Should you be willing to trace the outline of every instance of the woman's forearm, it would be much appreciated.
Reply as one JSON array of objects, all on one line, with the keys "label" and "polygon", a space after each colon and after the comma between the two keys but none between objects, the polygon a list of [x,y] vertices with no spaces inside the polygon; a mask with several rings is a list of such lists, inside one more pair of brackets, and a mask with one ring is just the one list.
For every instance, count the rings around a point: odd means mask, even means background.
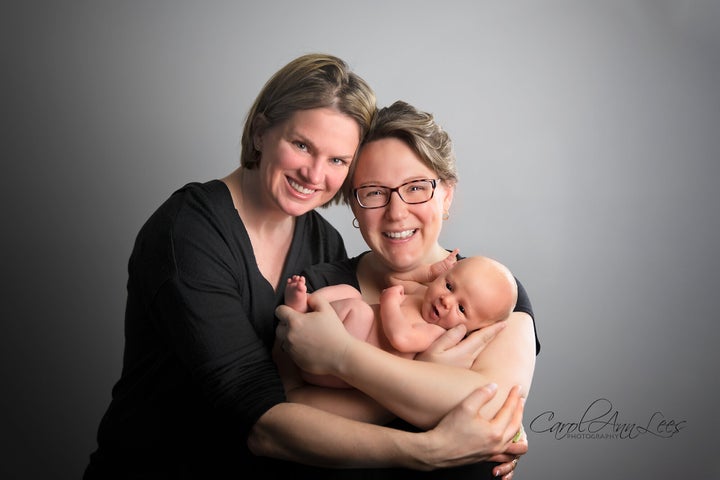
[{"label": "woman's forearm", "polygon": [[248,446],[254,454],[316,466],[330,468],[364,468],[397,467],[420,469],[429,469],[428,465],[419,460],[422,449],[421,438],[414,434],[351,420],[304,405],[292,403],[283,403],[277,405],[264,414],[254,426],[248,439]]},{"label": "woman's forearm", "polygon": [[338,371],[334,374],[362,391],[398,416],[421,428],[431,428],[446,413],[473,390],[489,382],[482,376],[472,371],[448,366],[400,358],[363,342],[359,341],[346,351],[346,361],[337,365]]},{"label": "woman's forearm", "polygon": [[359,390],[352,388],[343,389],[319,387],[306,384],[286,392],[288,401],[308,405],[350,419],[372,424],[383,425],[395,418],[387,409]]},{"label": "woman's forearm", "polygon": [[470,370],[425,362],[402,359],[361,342],[353,342],[342,362],[337,365],[338,370],[335,374],[373,398],[398,416],[422,428],[431,428],[451,409],[461,402],[470,392],[490,382],[498,384],[499,392],[493,400],[483,408],[482,413],[488,417],[497,411],[511,387],[516,384],[523,385],[523,395],[527,394],[532,378],[535,355],[534,331],[530,317],[522,313],[515,313],[507,320],[508,325],[483,351]]},{"label": "woman's forearm", "polygon": [[436,427],[426,432],[413,433],[354,421],[303,405],[290,403],[281,403],[268,410],[256,423],[248,438],[248,445],[253,454],[323,467],[352,468],[396,467],[423,470],[451,467],[484,461],[504,452],[519,455],[527,451],[526,445],[512,444],[511,439],[520,426],[522,407],[517,389],[512,391],[496,415],[490,420],[476,414],[496,393],[496,387],[487,386],[473,392],[445,416]]}]

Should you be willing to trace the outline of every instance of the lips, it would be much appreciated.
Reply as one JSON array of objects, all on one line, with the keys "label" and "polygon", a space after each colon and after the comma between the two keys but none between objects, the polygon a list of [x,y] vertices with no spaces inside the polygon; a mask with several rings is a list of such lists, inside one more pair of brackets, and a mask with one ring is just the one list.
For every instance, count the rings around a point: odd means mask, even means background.
[{"label": "lips", "polygon": [[439,324],[440,318],[439,309],[432,303],[426,303],[423,309],[425,319],[428,323],[435,324]]},{"label": "lips", "polygon": [[294,190],[301,194],[306,195],[310,195],[316,192],[317,190],[306,187],[298,183],[292,179],[288,178],[288,183],[291,187]]}]

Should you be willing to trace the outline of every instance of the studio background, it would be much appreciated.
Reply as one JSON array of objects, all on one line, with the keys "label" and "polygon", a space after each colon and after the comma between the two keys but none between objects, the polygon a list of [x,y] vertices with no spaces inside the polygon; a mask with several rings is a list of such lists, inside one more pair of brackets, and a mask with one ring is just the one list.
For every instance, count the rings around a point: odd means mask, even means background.
[{"label": "studio background", "polygon": [[[4,2],[0,9],[3,68],[2,327],[0,337],[2,478],[79,478],[95,445],[95,433],[121,368],[126,267],[136,232],[158,205],[184,183],[222,177],[238,165],[240,136],[246,111],[268,77],[295,56],[319,50],[341,56],[375,88],[381,106],[400,98],[433,113],[454,139],[460,174],[455,200],[443,232],[443,244],[467,254],[485,254],[505,262],[526,285],[534,305],[542,347],[525,417],[531,449],[518,466],[516,479],[717,478],[718,386],[718,246],[720,242],[720,10],[714,1],[375,1],[210,1],[38,2]],[[345,237],[351,255],[365,248],[345,206],[323,212]],[[561,423],[567,433],[596,399],[609,410],[600,423],[584,424],[584,435],[558,438]],[[656,423],[661,418],[682,426],[679,432],[665,427],[661,439]]]}]

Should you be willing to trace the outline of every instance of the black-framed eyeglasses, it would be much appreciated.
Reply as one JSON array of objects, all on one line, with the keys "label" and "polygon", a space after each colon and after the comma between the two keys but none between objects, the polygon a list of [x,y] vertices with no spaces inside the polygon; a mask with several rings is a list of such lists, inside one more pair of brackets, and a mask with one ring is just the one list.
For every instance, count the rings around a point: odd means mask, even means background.
[{"label": "black-framed eyeglasses", "polygon": [[380,208],[389,204],[392,193],[396,192],[402,201],[408,204],[419,204],[424,203],[433,198],[435,189],[437,184],[441,179],[420,179],[407,182],[397,187],[393,188],[377,185],[367,185],[353,189],[354,196],[361,208],[368,209]]}]

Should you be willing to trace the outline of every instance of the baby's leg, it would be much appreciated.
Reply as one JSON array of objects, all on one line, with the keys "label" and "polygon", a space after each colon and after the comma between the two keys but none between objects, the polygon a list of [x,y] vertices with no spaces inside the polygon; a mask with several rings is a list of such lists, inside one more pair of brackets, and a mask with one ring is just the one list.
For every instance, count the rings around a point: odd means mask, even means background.
[{"label": "baby's leg", "polygon": [[361,300],[348,300],[341,302],[332,302],[333,307],[343,321],[345,328],[352,336],[384,350],[395,355],[411,359],[416,355],[416,352],[401,352],[393,346],[385,335],[379,320],[380,316],[379,305],[370,305]]},{"label": "baby's leg", "polygon": [[373,329],[375,325],[375,314],[373,308],[363,300],[352,298],[335,301],[331,303],[334,309],[343,323],[345,328],[353,337],[378,346],[377,341],[377,334],[373,335]]},{"label": "baby's leg", "polygon": [[307,297],[308,299],[306,281],[304,277],[299,275],[294,275],[288,279],[285,291],[285,304],[302,313],[306,313],[308,310]]},{"label": "baby's leg", "polygon": [[327,301],[330,302],[347,299],[363,299],[360,291],[348,284],[338,284],[334,285],[331,285],[320,288],[314,291],[313,294],[323,298]]}]

